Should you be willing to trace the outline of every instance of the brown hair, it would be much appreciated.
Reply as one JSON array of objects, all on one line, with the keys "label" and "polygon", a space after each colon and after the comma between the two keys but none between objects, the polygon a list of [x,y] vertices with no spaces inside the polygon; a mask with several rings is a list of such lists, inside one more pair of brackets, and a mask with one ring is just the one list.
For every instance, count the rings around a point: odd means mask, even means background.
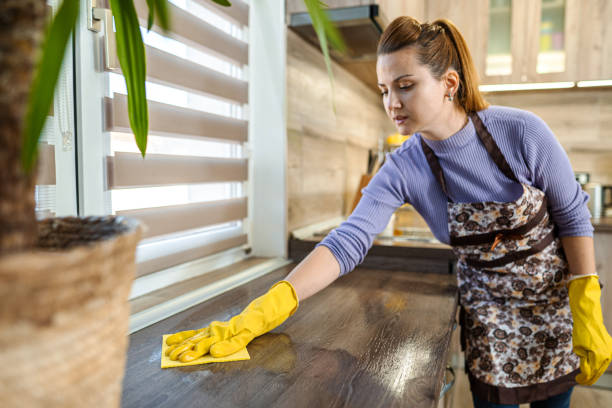
[{"label": "brown hair", "polygon": [[438,19],[431,23],[419,23],[416,19],[406,16],[402,16],[393,20],[383,33],[378,43],[377,55],[389,54],[404,48],[412,46],[416,48],[419,63],[428,67],[433,77],[439,80],[449,67],[456,70],[460,79],[460,84],[456,94],[457,103],[468,113],[482,110],[488,107],[488,103],[484,99],[478,88],[478,76],[465,40],[457,28],[449,19]]}]

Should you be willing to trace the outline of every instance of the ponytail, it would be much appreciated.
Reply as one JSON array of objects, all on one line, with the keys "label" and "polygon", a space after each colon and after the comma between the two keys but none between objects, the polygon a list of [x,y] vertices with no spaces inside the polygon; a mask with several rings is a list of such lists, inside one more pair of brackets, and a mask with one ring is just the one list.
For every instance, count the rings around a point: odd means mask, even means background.
[{"label": "ponytail", "polygon": [[416,47],[419,63],[428,66],[434,78],[439,80],[446,71],[451,67],[458,72],[460,84],[456,94],[456,101],[467,113],[479,111],[488,107],[488,103],[484,99],[478,88],[478,76],[469,50],[463,37],[457,28],[449,19],[439,19],[431,23],[420,23],[412,17],[402,16],[392,21],[383,33],[379,41],[377,51],[378,55],[388,54],[411,45]]}]

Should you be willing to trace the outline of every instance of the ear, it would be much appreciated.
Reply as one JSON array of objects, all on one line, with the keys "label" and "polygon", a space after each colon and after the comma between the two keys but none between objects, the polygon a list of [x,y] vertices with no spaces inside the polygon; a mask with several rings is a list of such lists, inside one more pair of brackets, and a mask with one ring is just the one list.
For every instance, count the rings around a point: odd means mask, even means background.
[{"label": "ear", "polygon": [[453,68],[449,68],[442,78],[445,86],[446,94],[456,95],[458,92],[460,84],[460,80],[459,75]]}]

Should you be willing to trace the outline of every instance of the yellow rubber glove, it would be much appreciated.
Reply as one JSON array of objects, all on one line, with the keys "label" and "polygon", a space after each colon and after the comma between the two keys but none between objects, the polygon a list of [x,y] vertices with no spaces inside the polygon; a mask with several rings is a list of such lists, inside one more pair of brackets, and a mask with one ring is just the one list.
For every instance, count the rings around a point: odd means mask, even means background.
[{"label": "yellow rubber glove", "polygon": [[267,293],[253,300],[243,311],[226,322],[213,321],[209,326],[199,330],[190,330],[176,333],[166,339],[166,343],[169,347],[167,353],[172,360],[179,360],[183,362],[190,362],[210,352],[212,357],[223,357],[234,353],[245,347],[254,338],[274,329],[281,324],[297,310],[299,302],[294,288],[289,282],[283,280],[274,284]]},{"label": "yellow rubber glove", "polygon": [[581,373],[576,376],[576,381],[582,385],[593,385],[606,370],[612,358],[612,339],[604,326],[600,301],[601,291],[597,275],[588,275],[571,280],[568,285],[570,306],[573,318],[573,350],[580,358],[580,367]]}]

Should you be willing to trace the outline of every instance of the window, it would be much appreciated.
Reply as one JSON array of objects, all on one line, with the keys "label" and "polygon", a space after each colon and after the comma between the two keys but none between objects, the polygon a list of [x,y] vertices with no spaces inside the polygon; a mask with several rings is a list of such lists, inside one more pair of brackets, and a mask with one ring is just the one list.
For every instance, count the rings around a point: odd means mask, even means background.
[{"label": "window", "polygon": [[[155,25],[149,33],[145,28],[148,12],[146,0],[135,0],[146,50],[149,133],[147,154],[144,161],[137,150],[129,124],[125,86],[113,46],[113,21],[109,11],[95,14],[106,16],[97,32],[82,18],[75,36],[75,78],[79,216],[114,214],[138,218],[148,227],[137,251],[137,278],[132,288],[132,299],[185,281],[251,257],[257,257],[249,265],[259,264],[214,283],[214,294],[285,264],[287,246],[285,72],[284,2],[272,2],[263,7],[250,7],[245,0],[234,0],[229,8],[219,6],[211,0],[171,0],[172,32],[166,35]],[[135,327],[151,324],[149,311],[134,317]],[[186,294],[181,308],[195,301]],[[105,0],[96,0],[97,7],[104,7]],[[252,38],[255,46],[248,45]]]},{"label": "window", "polygon": [[[109,173],[110,207],[113,213],[138,218],[147,225],[137,256],[139,276],[247,243],[247,232],[244,221],[247,216],[247,199],[244,186],[247,180],[247,160],[243,146],[247,139],[246,105],[248,101],[246,74],[248,59],[245,21],[240,22],[220,13],[206,1],[173,1],[170,7],[174,20],[172,38],[164,36],[160,31],[141,28],[146,49],[148,70],[147,96],[149,100],[150,132],[145,160],[141,159],[125,117],[126,93],[124,80],[118,72],[107,72],[108,96],[107,107],[110,136]],[[135,1],[140,17],[146,17],[146,7],[143,1]]]},{"label": "window", "polygon": [[[38,219],[56,216],[77,215],[76,176],[74,142],[74,120],[72,43],[69,41],[57,84],[52,106],[42,131],[39,143],[37,183],[35,188],[36,214]],[[50,20],[61,4],[59,0],[48,1],[48,12]]]}]

